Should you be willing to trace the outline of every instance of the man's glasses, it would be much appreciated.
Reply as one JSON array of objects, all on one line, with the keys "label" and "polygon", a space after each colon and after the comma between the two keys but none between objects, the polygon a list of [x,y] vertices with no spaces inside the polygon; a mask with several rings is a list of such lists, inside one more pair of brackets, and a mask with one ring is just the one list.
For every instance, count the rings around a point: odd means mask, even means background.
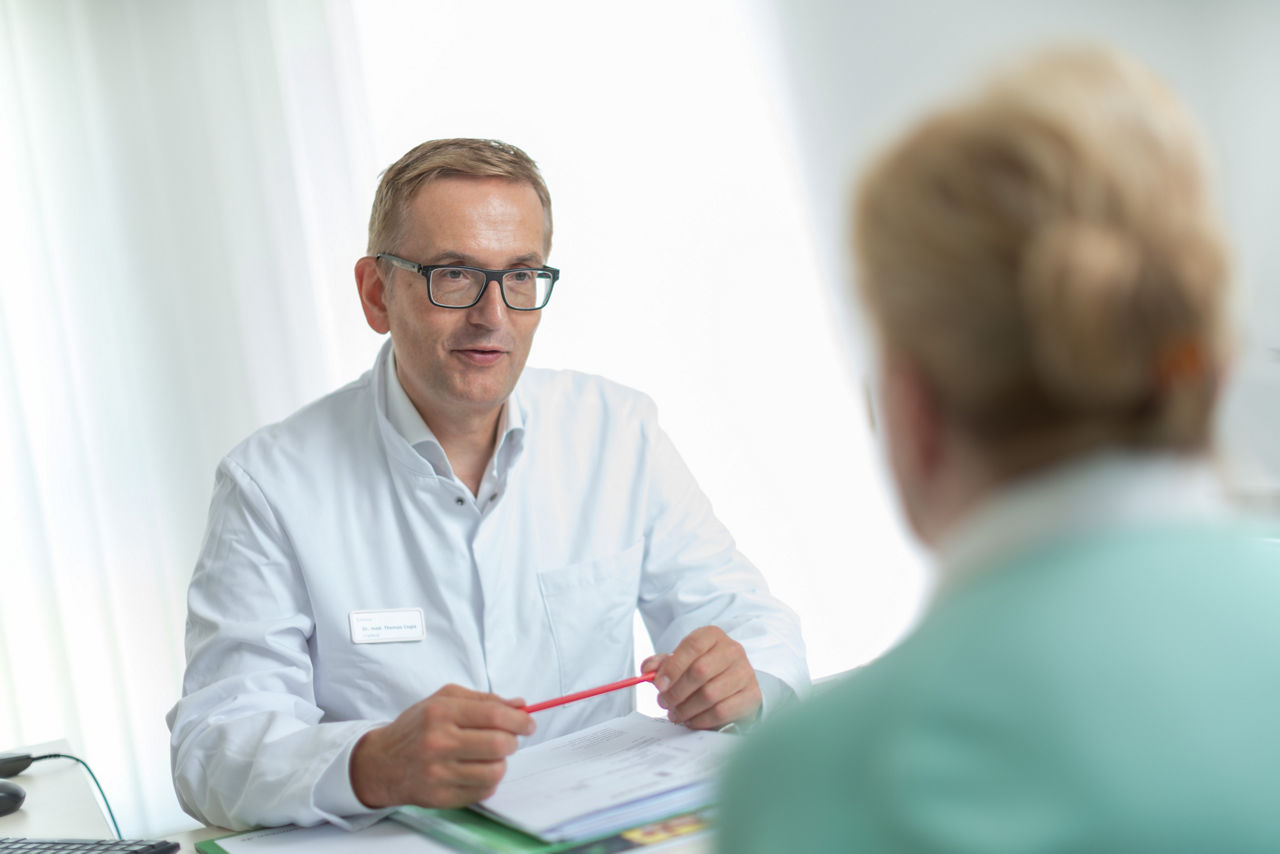
[{"label": "man's glasses", "polygon": [[376,258],[421,275],[427,280],[429,300],[437,307],[463,309],[476,305],[480,300],[489,281],[498,281],[503,301],[509,309],[520,311],[540,310],[547,304],[560,271],[550,267],[493,270],[459,265],[423,265],[386,253],[379,253]]}]

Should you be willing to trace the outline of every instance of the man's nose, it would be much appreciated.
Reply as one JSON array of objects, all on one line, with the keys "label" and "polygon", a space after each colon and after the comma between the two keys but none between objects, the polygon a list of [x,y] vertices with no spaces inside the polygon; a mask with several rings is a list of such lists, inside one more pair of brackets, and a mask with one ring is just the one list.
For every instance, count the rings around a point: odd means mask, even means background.
[{"label": "man's nose", "polygon": [[500,283],[497,279],[490,279],[486,281],[485,287],[478,302],[469,309],[470,318],[472,322],[482,325],[493,326],[501,323],[505,316],[506,308],[502,298]]}]

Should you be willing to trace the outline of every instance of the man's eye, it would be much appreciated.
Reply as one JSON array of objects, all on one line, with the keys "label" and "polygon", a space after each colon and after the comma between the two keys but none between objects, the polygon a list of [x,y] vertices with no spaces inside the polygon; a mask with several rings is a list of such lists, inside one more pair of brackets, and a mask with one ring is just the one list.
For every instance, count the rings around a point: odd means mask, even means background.
[{"label": "man's eye", "polygon": [[447,268],[438,271],[438,274],[451,281],[458,281],[466,278],[466,271],[458,268]]},{"label": "man's eye", "polygon": [[531,280],[533,275],[531,271],[514,271],[507,274],[507,280],[516,283],[525,283]]}]

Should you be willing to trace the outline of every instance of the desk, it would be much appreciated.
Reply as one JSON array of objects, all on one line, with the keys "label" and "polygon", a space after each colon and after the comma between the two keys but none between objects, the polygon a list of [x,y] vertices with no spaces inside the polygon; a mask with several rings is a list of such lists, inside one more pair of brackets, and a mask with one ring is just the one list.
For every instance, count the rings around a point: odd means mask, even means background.
[{"label": "desk", "polygon": [[214,827],[205,827],[179,833],[164,834],[163,838],[180,844],[181,854],[197,854],[195,843],[201,841],[225,835],[233,831]]},{"label": "desk", "polygon": [[[67,759],[50,759],[34,763],[22,773],[11,779],[26,791],[23,807],[16,812],[0,818],[0,837],[86,838],[115,839],[114,831],[98,800],[97,793],[88,775],[78,763]],[[72,753],[65,739],[17,748],[14,752],[36,755],[51,753]]]},{"label": "desk", "polygon": [[[15,813],[0,818],[0,837],[114,839],[114,831],[98,799],[96,790],[84,769],[72,760],[52,759],[34,764],[13,779],[27,792],[23,807]],[[180,843],[181,854],[197,854],[194,843],[232,833],[224,828],[205,827],[181,832],[162,834],[158,837]],[[712,849],[711,839],[704,836],[662,848],[664,854],[708,854]],[[39,754],[72,752],[64,739],[15,749],[13,752]]]},{"label": "desk", "polygon": [[[196,842],[225,835],[231,831],[208,827],[185,832],[166,834],[164,838],[181,844],[181,854],[198,854],[195,847]],[[711,854],[713,847],[711,839],[705,835],[696,838],[670,844],[659,849],[665,854]],[[404,828],[406,834],[414,834],[409,828]]]}]

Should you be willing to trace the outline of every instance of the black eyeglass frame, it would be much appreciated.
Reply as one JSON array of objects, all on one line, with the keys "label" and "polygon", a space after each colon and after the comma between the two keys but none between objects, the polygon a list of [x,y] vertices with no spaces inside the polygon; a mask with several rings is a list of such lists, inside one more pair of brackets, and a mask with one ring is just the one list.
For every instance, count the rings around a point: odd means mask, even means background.
[{"label": "black eyeglass frame", "polygon": [[[449,309],[469,309],[480,302],[490,282],[497,281],[504,305],[515,311],[538,311],[544,308],[549,301],[560,273],[560,269],[547,266],[494,270],[458,264],[424,265],[387,253],[379,253],[373,257],[377,260],[386,260],[396,266],[422,275],[426,281],[428,298],[434,306]],[[431,283],[431,274],[437,269],[459,269],[480,272],[485,275],[485,282],[472,303],[465,305],[445,305],[437,302],[432,294]],[[508,300],[505,293],[504,278],[507,274],[517,272],[548,273],[552,279],[547,289],[546,297],[538,307],[521,307],[512,305]]]}]

